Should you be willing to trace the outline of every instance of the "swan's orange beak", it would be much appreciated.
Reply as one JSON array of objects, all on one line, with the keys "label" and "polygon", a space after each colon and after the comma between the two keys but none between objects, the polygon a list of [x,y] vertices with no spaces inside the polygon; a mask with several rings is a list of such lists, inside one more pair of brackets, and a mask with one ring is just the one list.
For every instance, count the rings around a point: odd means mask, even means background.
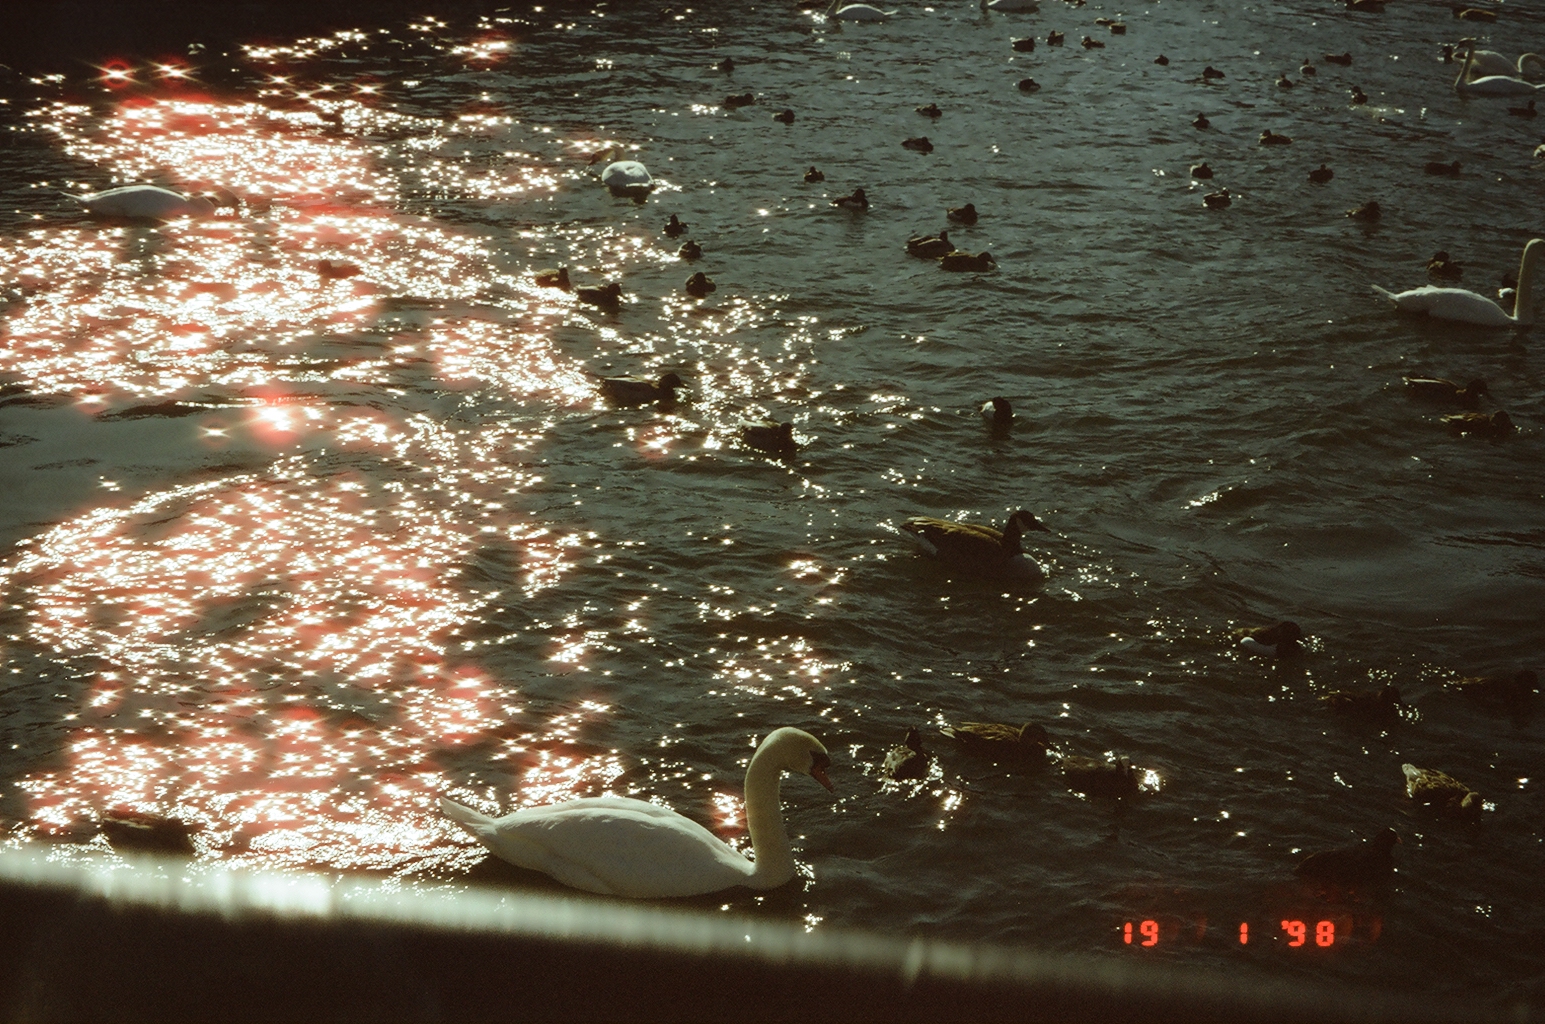
[{"label": "swan's orange beak", "polygon": [[809,774],[831,792],[835,794],[835,788],[829,779],[825,767],[813,767]]}]

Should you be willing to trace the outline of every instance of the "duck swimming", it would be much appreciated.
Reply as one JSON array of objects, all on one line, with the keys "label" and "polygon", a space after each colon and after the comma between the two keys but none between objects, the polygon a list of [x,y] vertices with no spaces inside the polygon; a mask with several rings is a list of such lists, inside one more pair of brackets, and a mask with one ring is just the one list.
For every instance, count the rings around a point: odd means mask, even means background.
[{"label": "duck swimming", "polygon": [[580,287],[575,289],[574,293],[579,301],[610,311],[617,311],[620,307],[620,301],[622,293],[621,285],[615,281],[600,287]]},{"label": "duck swimming", "polygon": [[918,152],[926,154],[932,152],[934,148],[927,137],[917,137],[903,140],[901,144],[903,147]]},{"label": "duck swimming", "polygon": [[1437,251],[1428,262],[1426,268],[1430,276],[1441,280],[1458,281],[1462,278],[1463,269],[1459,261],[1452,259],[1446,251]]},{"label": "duck swimming", "polygon": [[630,406],[654,403],[672,403],[676,400],[675,391],[685,386],[678,373],[670,372],[653,381],[633,376],[623,376],[598,379],[598,388],[609,401],[618,406]]},{"label": "duck swimming", "polygon": [[942,116],[942,112],[936,103],[930,103],[924,106],[919,106],[915,108],[916,112],[924,116],[937,119]]},{"label": "duck swimming", "polygon": [[723,101],[722,105],[727,109],[732,111],[747,106],[756,104],[755,94],[748,92],[742,94],[727,96]]},{"label": "duck swimming", "polygon": [[1352,105],[1365,105],[1368,101],[1368,97],[1359,86],[1354,85],[1350,91],[1350,101]]},{"label": "duck swimming", "polygon": [[1291,144],[1292,139],[1285,135],[1275,133],[1268,128],[1259,135],[1259,144],[1264,145],[1282,145]]},{"label": "duck swimming", "polygon": [[1020,80],[1017,84],[1019,91],[1028,93],[1037,91],[1042,87],[1032,78],[1027,77]]},{"label": "duck swimming", "polygon": [[1521,670],[1510,675],[1493,675],[1462,678],[1452,683],[1452,687],[1468,698],[1520,707],[1526,704],[1535,695],[1538,679],[1534,670]]},{"label": "duck swimming", "polygon": [[985,251],[975,254],[957,250],[939,258],[940,269],[956,272],[986,272],[996,268],[996,263],[990,252]]},{"label": "duck swimming", "polygon": [[1295,622],[1284,620],[1272,626],[1249,630],[1241,631],[1238,645],[1247,652],[1276,657],[1289,657],[1298,653],[1303,636],[1301,629]]},{"label": "duck swimming", "polygon": [[1031,512],[1020,510],[1009,517],[1002,532],[988,526],[956,522],[930,517],[911,517],[902,524],[902,532],[922,553],[951,567],[978,576],[1015,578],[1028,580],[1041,578],[1043,573],[1039,565],[1025,556],[1021,546],[1021,537],[1024,531],[1050,532]]},{"label": "duck swimming", "polygon": [[1437,161],[1429,161],[1424,166],[1425,173],[1436,176],[1459,177],[1462,165],[1460,161],[1456,160],[1447,164]]},{"label": "duck swimming", "polygon": [[1350,66],[1352,62],[1352,55],[1348,52],[1340,55],[1330,54],[1323,55],[1323,60],[1328,63],[1341,66]]},{"label": "duck swimming", "polygon": [[983,403],[979,410],[979,415],[995,433],[1002,433],[1007,431],[1013,423],[1014,415],[1011,405],[1005,397],[995,397]]},{"label": "duck swimming", "polygon": [[1088,795],[1121,799],[1136,795],[1139,790],[1137,770],[1123,758],[1116,762],[1064,753],[1057,755],[1056,759],[1071,789]]},{"label": "duck swimming", "polygon": [[792,109],[786,108],[773,116],[773,120],[777,121],[786,125],[790,125],[794,123],[795,119],[795,115]]},{"label": "duck swimming", "polygon": [[700,271],[690,276],[684,284],[684,290],[692,297],[702,299],[716,290],[716,283]]},{"label": "duck swimming", "polygon": [[930,259],[936,259],[956,250],[947,237],[947,231],[941,231],[938,236],[911,236],[906,243],[906,250],[909,255]]},{"label": "duck swimming", "polygon": [[928,776],[930,758],[922,743],[920,732],[915,728],[908,728],[904,742],[891,748],[887,753],[880,769],[880,775],[899,781],[922,779]]},{"label": "duck swimming", "polygon": [[1208,164],[1204,162],[1190,167],[1189,173],[1192,178],[1200,180],[1209,180],[1213,178],[1214,173]]},{"label": "duck swimming", "polygon": [[673,213],[670,216],[663,230],[666,236],[672,238],[677,238],[688,231],[688,225],[680,221],[677,215]]},{"label": "duck swimming", "polygon": [[555,269],[546,269],[537,271],[534,278],[535,284],[541,287],[557,288],[566,292],[571,291],[572,287],[567,266]]},{"label": "duck swimming", "polygon": [[826,12],[827,17],[838,21],[871,22],[883,21],[889,16],[895,14],[895,11],[887,12],[868,4],[860,3],[847,4],[839,7],[840,0],[834,0]]},{"label": "duck swimming", "polygon": [[516,866],[545,873],[565,885],[590,892],[633,898],[663,898],[692,896],[740,886],[758,890],[777,888],[794,878],[797,869],[782,818],[779,794],[781,772],[806,774],[834,792],[827,774],[832,762],[824,746],[810,734],[791,727],[771,731],[753,754],[745,778],[745,815],[754,857],[751,861],[691,819],[648,801],[617,797],[584,798],[546,806],[525,808],[495,819],[444,798],[440,810],[500,858]]},{"label": "duck swimming", "polygon": [[1400,767],[1405,777],[1408,797],[1418,802],[1453,816],[1471,818],[1478,817],[1483,809],[1483,800],[1480,794],[1452,777],[1438,770],[1421,768],[1407,762]]},{"label": "duck swimming", "polygon": [[1325,184],[1332,180],[1334,176],[1334,172],[1328,168],[1326,164],[1322,162],[1319,168],[1308,172],[1308,177],[1311,182],[1318,184]]},{"label": "duck swimming", "polygon": [[1049,31],[1046,42],[1050,46],[1060,46],[1065,44],[1065,33],[1054,31]]},{"label": "duck swimming", "polygon": [[678,256],[682,259],[691,261],[701,258],[703,251],[700,245],[693,240],[689,240],[682,245],[678,251]]},{"label": "duck swimming", "polygon": [[1228,208],[1231,204],[1232,198],[1227,188],[1223,188],[1217,192],[1208,194],[1203,197],[1204,205],[1209,208],[1220,209]]},{"label": "duck swimming", "polygon": [[996,757],[1006,757],[1033,762],[1043,762],[1048,755],[1049,737],[1045,728],[1039,724],[1029,723],[1019,726],[996,723],[963,722],[955,726],[943,726],[940,731],[970,752]]},{"label": "duck swimming", "polygon": [[1377,201],[1370,201],[1360,206],[1346,211],[1346,217],[1359,221],[1368,223],[1377,222],[1382,217],[1382,211]]},{"label": "duck swimming", "polygon": [[804,175],[804,183],[811,184],[822,182],[825,180],[825,175],[812,164]]},{"label": "duck swimming", "polygon": [[960,207],[946,209],[946,219],[957,224],[974,225],[978,222],[978,213],[973,203],[967,203]]},{"label": "duck swimming", "polygon": [[1199,112],[1197,116],[1191,123],[1193,127],[1199,130],[1204,130],[1210,127],[1210,121],[1204,114]]},{"label": "duck swimming", "polygon": [[1476,379],[1463,386],[1443,378],[1403,377],[1402,381],[1407,395],[1421,400],[1473,409],[1478,407],[1481,397],[1489,395],[1488,385],[1484,380]]},{"label": "duck swimming", "polygon": [[1504,411],[1499,410],[1489,414],[1478,412],[1468,412],[1442,416],[1442,422],[1458,435],[1474,434],[1480,436],[1499,438],[1512,434],[1516,428],[1508,414]]},{"label": "duck swimming", "polygon": [[798,447],[793,435],[793,424],[763,420],[749,422],[741,426],[739,433],[740,439],[746,447],[776,457],[788,457],[797,453]]},{"label": "duck swimming", "polygon": [[854,210],[867,211],[869,205],[866,194],[862,188],[855,188],[851,195],[840,197],[831,201],[830,206]]}]

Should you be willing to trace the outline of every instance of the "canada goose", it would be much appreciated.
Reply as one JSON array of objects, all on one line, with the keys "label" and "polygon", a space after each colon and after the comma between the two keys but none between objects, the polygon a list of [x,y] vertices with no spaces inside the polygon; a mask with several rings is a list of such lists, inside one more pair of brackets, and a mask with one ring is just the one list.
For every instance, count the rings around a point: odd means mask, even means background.
[{"label": "canada goose", "polygon": [[1431,402],[1454,405],[1472,409],[1477,408],[1482,396],[1489,396],[1488,386],[1484,380],[1476,379],[1463,386],[1447,379],[1422,377],[1402,377],[1405,392],[1413,398]]},{"label": "canada goose", "polygon": [[663,375],[656,382],[634,376],[599,378],[597,385],[603,396],[616,405],[623,406],[641,405],[656,402],[670,403],[676,400],[675,390],[684,387],[682,379],[674,371]]},{"label": "canada goose", "polygon": [[1402,841],[1395,830],[1387,828],[1373,838],[1356,845],[1313,853],[1304,858],[1294,870],[1301,877],[1318,881],[1343,884],[1370,884],[1386,879],[1394,871],[1393,848]]},{"label": "canada goose", "polygon": [[1406,779],[1407,794],[1411,799],[1450,815],[1471,818],[1478,817],[1483,809],[1483,799],[1480,794],[1447,774],[1438,770],[1421,768],[1407,762],[1400,767]]},{"label": "canada goose", "polygon": [[1039,565],[1024,555],[1021,545],[1023,531],[1051,532],[1031,513],[1021,509],[1008,518],[1003,531],[986,526],[927,517],[911,517],[902,524],[901,531],[922,553],[951,567],[977,576],[1039,579],[1043,574]]}]

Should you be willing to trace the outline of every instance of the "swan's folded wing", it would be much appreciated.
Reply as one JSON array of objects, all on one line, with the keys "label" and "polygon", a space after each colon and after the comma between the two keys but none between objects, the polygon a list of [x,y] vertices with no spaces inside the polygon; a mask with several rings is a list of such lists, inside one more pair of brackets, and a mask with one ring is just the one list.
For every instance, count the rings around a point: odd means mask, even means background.
[{"label": "swan's folded wing", "polygon": [[[501,840],[508,834],[519,860],[494,851],[512,862],[546,872],[565,884],[588,891],[632,897],[674,897],[712,892],[744,883],[752,873],[752,863],[691,820],[661,807],[634,800],[598,798],[520,812],[500,822]],[[540,851],[543,863],[538,866],[527,859],[533,851]]]}]

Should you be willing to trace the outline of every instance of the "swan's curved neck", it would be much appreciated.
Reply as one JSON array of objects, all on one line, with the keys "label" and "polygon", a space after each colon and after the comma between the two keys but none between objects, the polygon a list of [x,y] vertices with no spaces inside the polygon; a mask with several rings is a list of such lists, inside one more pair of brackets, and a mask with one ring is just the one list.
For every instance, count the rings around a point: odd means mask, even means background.
[{"label": "swan's curved neck", "polygon": [[1475,43],[1472,41],[1464,44],[1466,48],[1466,56],[1455,82],[1455,90],[1463,93],[1474,60],[1475,48]]},{"label": "swan's curved neck", "polygon": [[1532,283],[1534,270],[1542,249],[1545,249],[1545,239],[1533,239],[1526,244],[1521,259],[1515,296],[1515,302],[1512,316],[1521,325],[1533,324],[1534,318],[1532,292]]},{"label": "swan's curved neck", "polygon": [[771,889],[794,878],[795,864],[790,842],[785,829],[779,794],[781,769],[765,745],[753,755],[745,778],[745,804],[747,823],[755,859],[751,887]]},{"label": "swan's curved neck", "polygon": [[828,17],[832,16],[836,11],[841,0],[832,0],[832,2],[826,13]]}]

